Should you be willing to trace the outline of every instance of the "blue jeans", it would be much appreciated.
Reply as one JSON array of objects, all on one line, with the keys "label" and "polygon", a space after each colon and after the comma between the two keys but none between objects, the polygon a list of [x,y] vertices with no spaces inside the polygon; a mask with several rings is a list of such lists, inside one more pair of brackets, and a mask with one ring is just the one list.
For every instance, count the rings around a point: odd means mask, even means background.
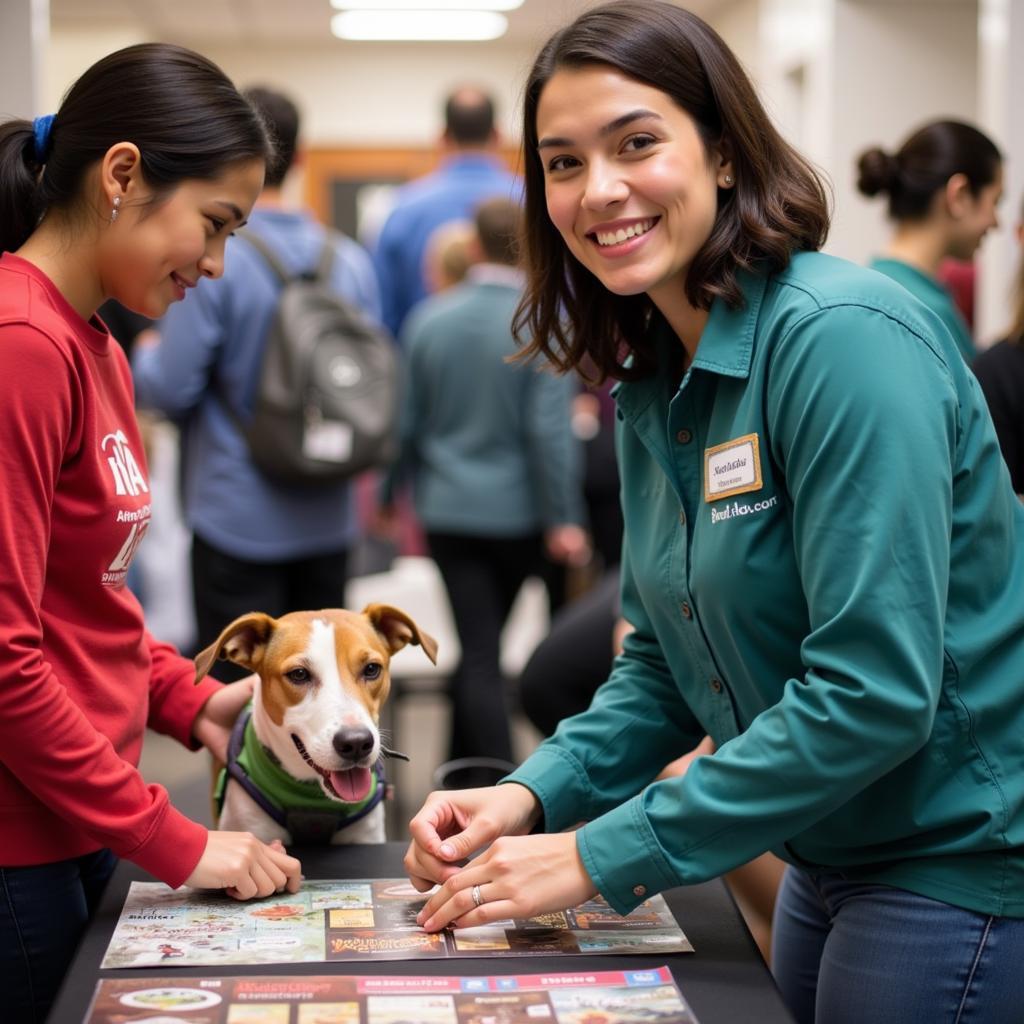
[{"label": "blue jeans", "polygon": [[1024,920],[979,914],[892,887],[847,881],[837,874],[812,874],[788,867],[776,901],[772,941],[772,970],[784,999],[799,1024],[1017,1024],[1024,1019]]},{"label": "blue jeans", "polygon": [[117,862],[110,850],[101,850],[89,855],[42,865],[0,868],[0,998],[4,1007],[0,1015],[6,1024],[43,1024],[57,993],[88,920],[94,912]]}]

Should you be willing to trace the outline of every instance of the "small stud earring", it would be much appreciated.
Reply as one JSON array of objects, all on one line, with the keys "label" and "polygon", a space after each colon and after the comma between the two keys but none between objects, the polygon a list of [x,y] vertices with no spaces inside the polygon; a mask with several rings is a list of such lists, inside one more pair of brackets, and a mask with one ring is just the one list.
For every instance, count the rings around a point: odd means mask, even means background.
[{"label": "small stud earring", "polygon": [[121,197],[118,195],[113,198],[113,205],[110,217],[110,223],[113,224],[116,220],[119,214],[119,208],[121,201]]},{"label": "small stud earring", "polygon": [[728,186],[732,186],[734,180],[732,176],[727,173],[724,177],[724,185],[728,187]]}]

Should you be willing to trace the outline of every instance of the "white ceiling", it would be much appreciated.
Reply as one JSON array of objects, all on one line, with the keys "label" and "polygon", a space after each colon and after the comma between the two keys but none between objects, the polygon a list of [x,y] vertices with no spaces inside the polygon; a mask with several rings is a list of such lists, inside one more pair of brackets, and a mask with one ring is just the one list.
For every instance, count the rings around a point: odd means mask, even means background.
[{"label": "white ceiling", "polygon": [[[330,39],[329,20],[333,11],[328,0],[50,0],[51,23],[54,30],[141,30],[148,38],[187,43],[198,49],[242,42],[267,43],[323,42]],[[553,20],[569,22],[574,14],[596,4],[599,0],[525,0],[523,6],[507,14],[509,21],[508,38],[534,37],[549,30]],[[703,16],[728,5],[732,0],[691,0],[685,6]]]}]

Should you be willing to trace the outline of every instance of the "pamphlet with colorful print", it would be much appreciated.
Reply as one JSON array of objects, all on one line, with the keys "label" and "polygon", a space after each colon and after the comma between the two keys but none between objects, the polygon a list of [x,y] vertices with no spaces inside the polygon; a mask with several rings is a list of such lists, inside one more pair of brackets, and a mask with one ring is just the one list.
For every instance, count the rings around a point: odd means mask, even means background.
[{"label": "pamphlet with colorful print", "polygon": [[463,977],[342,976],[255,976],[249,977],[108,979],[100,980],[85,1024],[410,1024],[685,1024],[699,1024],[666,967],[633,971]]},{"label": "pamphlet with colorful print", "polygon": [[284,894],[257,901],[239,902],[219,892],[173,890],[163,884],[133,882],[101,967],[107,968],[247,965],[344,961],[564,955],[692,952],[692,947],[661,896],[653,896],[623,918],[599,897],[573,909],[532,918],[498,921],[483,926],[426,933],[416,923],[416,916],[429,895],[417,892],[405,878],[345,881],[306,881],[297,894]]}]

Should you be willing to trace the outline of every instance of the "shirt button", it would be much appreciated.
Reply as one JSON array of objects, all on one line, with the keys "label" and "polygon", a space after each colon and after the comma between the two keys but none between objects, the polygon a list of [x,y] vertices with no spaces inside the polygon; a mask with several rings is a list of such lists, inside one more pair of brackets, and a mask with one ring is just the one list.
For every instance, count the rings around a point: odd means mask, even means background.
[{"label": "shirt button", "polygon": [[679,520],[681,525],[686,525],[686,514],[684,509],[681,509],[679,513]]},{"label": "shirt button", "polygon": [[714,694],[718,694],[722,693],[723,685],[719,679],[715,678],[710,681],[710,688]]},{"label": "shirt button", "polygon": [[692,439],[692,434],[690,430],[684,428],[679,430],[676,435],[677,441],[681,444],[688,444]]},{"label": "shirt button", "polygon": [[682,614],[684,618],[689,619],[692,617],[692,611],[690,606],[687,602],[683,602],[680,609]]},{"label": "shirt button", "polygon": [[633,887],[633,894],[638,897],[642,897],[646,895],[647,889],[643,884],[639,884]]}]

